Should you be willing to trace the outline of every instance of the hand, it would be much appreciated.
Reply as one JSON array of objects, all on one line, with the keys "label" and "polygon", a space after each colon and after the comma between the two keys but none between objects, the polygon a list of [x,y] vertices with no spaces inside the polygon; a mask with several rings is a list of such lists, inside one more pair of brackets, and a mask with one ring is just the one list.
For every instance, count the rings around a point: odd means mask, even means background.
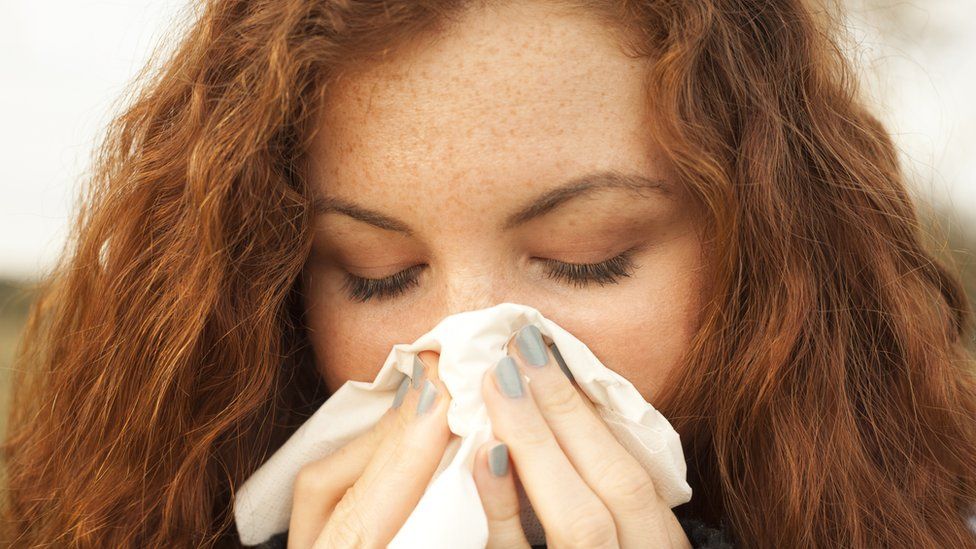
[{"label": "hand", "polygon": [[[482,391],[495,436],[504,444],[493,439],[479,448],[474,467],[474,477],[488,518],[489,532],[488,547],[529,547],[520,522],[515,475],[519,478],[545,531],[548,547],[691,548],[690,543],[673,512],[659,497],[650,476],[617,440],[584,394],[563,372],[537,327],[530,325],[521,330],[508,346],[508,355],[486,372],[482,385]],[[508,466],[509,454],[514,468],[497,477],[490,471],[489,457],[495,447],[493,463]]]},{"label": "hand", "polygon": [[[430,350],[418,354],[424,364],[414,369],[413,381],[405,376],[392,406],[371,429],[328,456],[304,465],[296,476],[288,538],[288,548],[386,547],[416,506],[442,458],[451,435],[446,419],[451,396],[437,376],[438,355]],[[418,402],[425,411],[418,416]]]}]

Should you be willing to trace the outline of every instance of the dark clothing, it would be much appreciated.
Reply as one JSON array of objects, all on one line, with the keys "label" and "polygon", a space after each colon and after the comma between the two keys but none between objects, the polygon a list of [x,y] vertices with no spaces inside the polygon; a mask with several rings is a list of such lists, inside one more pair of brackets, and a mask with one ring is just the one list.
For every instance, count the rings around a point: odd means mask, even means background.
[{"label": "dark clothing", "polygon": [[[693,518],[678,519],[694,549],[733,549],[734,545],[730,542],[732,538],[724,524],[714,527],[707,525],[701,520]],[[287,549],[287,531],[275,535],[263,543],[253,547],[260,549]],[[544,545],[532,545],[533,549],[547,547]]]}]

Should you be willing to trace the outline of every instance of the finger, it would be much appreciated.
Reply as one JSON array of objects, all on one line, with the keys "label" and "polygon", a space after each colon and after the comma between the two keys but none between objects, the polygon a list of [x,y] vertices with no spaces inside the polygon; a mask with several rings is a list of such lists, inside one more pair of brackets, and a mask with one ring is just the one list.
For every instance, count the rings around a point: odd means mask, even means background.
[{"label": "finger", "polygon": [[616,533],[610,512],[575,470],[559,445],[537,406],[529,387],[523,382],[517,363],[507,355],[486,372],[482,385],[482,392],[495,436],[508,445],[512,461],[528,497],[546,532],[547,542],[556,545],[604,546],[617,544]]},{"label": "finger", "polygon": [[597,414],[595,405],[583,391],[572,373],[569,369],[556,344],[547,339],[548,343],[547,347],[551,357],[553,357],[560,369],[568,379],[572,387],[577,391],[585,405]]},{"label": "finger", "polygon": [[[550,355],[568,380],[570,384],[578,393],[585,404],[596,413],[596,407],[580,387],[575,377],[569,368],[556,344],[548,338],[543,338]],[[515,355],[511,351],[518,331],[509,340],[505,347],[510,356]]]},{"label": "finger", "polygon": [[[431,351],[423,351],[414,357],[412,370],[408,386],[405,391],[403,387],[398,388],[397,393],[404,393],[399,402],[396,397],[391,405],[398,413],[391,414],[390,424],[395,426],[388,430],[389,441],[385,439],[372,457],[375,459],[388,460],[396,457],[392,450],[403,435],[406,427],[411,424],[411,419],[415,418],[420,407],[420,401],[425,398],[425,383],[428,379],[435,385],[426,397],[428,401],[439,395],[449,395],[446,388],[437,375],[437,371],[439,363],[439,354]],[[365,471],[368,460],[360,470],[353,482],[357,481]],[[427,409],[431,402],[425,402],[423,407]]]},{"label": "finger", "polygon": [[[424,368],[424,380],[420,387],[410,389],[397,415],[404,423],[397,436],[387,438],[379,446],[376,454],[366,466],[361,477],[353,484],[338,503],[315,544],[330,547],[338,540],[355,540],[357,545],[384,545],[390,541],[402,525],[421,497],[444,453],[450,433],[445,419],[451,397],[436,375],[436,359],[428,356],[424,360],[435,362],[435,369]],[[414,399],[416,406],[408,406],[408,399]]]},{"label": "finger", "polygon": [[490,440],[481,446],[475,457],[473,475],[487,519],[489,536],[486,549],[529,547],[520,519],[518,497],[516,491],[514,477],[509,466],[508,447],[496,440]]},{"label": "finger", "polygon": [[[396,438],[392,433],[400,428],[397,409],[391,406],[373,427],[327,456],[304,465],[295,477],[292,495],[292,509],[289,521],[289,546],[294,547],[310,547],[318,536],[332,511],[346,490],[360,477],[368,462],[378,453],[377,449],[385,439]],[[410,385],[410,378],[404,375],[396,393],[401,403]]]},{"label": "finger", "polygon": [[538,327],[530,324],[522,328],[510,342],[507,349],[519,365],[520,371],[530,380],[528,385],[541,413],[558,442],[575,469],[611,512],[616,525],[618,537],[622,546],[652,546],[667,541],[667,524],[661,519],[663,510],[669,510],[657,494],[650,475],[616,438],[585,396],[575,389],[558,366],[555,358]]},{"label": "finger", "polygon": [[[437,375],[437,370],[439,363],[439,355],[431,351],[422,351],[419,355],[414,357],[412,374],[403,380],[396,391],[390,408],[386,411],[369,437],[363,441],[356,440],[358,447],[354,446],[352,450],[359,459],[349,460],[352,464],[348,472],[343,472],[340,479],[343,492],[351,486],[362,474],[370,458],[375,454],[380,440],[396,429],[404,427],[407,417],[402,414],[398,414],[396,410],[410,410],[416,407],[422,391],[423,382],[430,377],[439,391],[444,386]],[[335,471],[331,470],[331,476],[336,476]]]},{"label": "finger", "polygon": [[412,371],[405,388],[401,385],[396,392],[402,395],[399,399],[395,396],[391,408],[387,413],[390,417],[387,421],[389,426],[383,434],[384,438],[374,448],[374,453],[361,463],[356,475],[343,487],[343,493],[362,477],[371,462],[378,462],[373,465],[380,468],[387,461],[397,457],[393,450],[400,442],[412,420],[417,417],[421,398],[424,394],[424,385],[429,378],[435,385],[436,391],[432,391],[432,395],[447,393],[436,374],[436,368],[439,361],[439,354],[426,351],[414,357]]},{"label": "finger", "polygon": [[[296,476],[293,494],[293,502],[289,528],[289,538],[295,541],[295,547],[310,547],[319,534],[342,496],[361,476],[371,458],[387,459],[390,455],[388,450],[396,441],[406,421],[399,410],[415,408],[421,389],[411,390],[412,385],[420,386],[425,375],[423,363],[415,359],[415,367],[411,376],[404,375],[394,395],[392,404],[372,428],[328,456],[305,465]],[[435,354],[427,360],[438,360]],[[383,441],[387,444],[380,448]]]}]

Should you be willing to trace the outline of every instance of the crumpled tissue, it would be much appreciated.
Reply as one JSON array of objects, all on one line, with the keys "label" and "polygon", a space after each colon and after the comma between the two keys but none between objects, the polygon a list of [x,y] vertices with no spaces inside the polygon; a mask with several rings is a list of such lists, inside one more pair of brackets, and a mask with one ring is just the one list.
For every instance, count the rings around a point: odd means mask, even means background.
[{"label": "crumpled tissue", "polygon": [[[234,504],[235,520],[242,545],[256,545],[288,529],[292,503],[293,481],[302,465],[327,456],[372,427],[390,406],[402,375],[411,375],[414,355],[426,349],[439,352],[438,374],[453,398],[446,418],[454,435],[418,504],[387,547],[467,548],[484,549],[488,536],[486,517],[471,473],[476,450],[492,436],[491,424],[480,392],[484,372],[506,354],[506,346],[521,326],[534,324],[554,343],[580,388],[588,397],[616,437],[650,474],[660,498],[671,508],[691,500],[692,489],[686,481],[686,465],[678,434],[665,417],[643,398],[635,387],[620,375],[604,366],[584,343],[530,306],[506,302],[484,309],[462,312],[444,318],[431,330],[410,344],[395,344],[373,382],[347,381],[263,464],[238,489]],[[520,484],[519,487],[521,518],[530,544],[545,543],[544,533]]]}]

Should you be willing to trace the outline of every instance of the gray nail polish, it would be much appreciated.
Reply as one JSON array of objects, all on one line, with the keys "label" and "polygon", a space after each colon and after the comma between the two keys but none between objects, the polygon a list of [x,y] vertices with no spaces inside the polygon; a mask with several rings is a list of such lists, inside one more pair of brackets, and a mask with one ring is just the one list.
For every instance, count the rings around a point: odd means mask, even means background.
[{"label": "gray nail polish", "polygon": [[417,407],[417,414],[423,414],[430,408],[437,396],[438,392],[435,386],[430,380],[426,380],[422,391],[420,395]]},{"label": "gray nail polish", "polygon": [[518,349],[529,365],[540,367],[548,363],[548,356],[541,332],[535,325],[529,324],[520,329],[517,334],[516,339]]},{"label": "gray nail polish", "polygon": [[549,349],[552,351],[557,363],[566,376],[571,380],[575,380],[575,379],[572,373],[568,368],[555,343],[549,344]]},{"label": "gray nail polish", "polygon": [[397,390],[391,407],[395,409],[399,407],[401,404],[410,385],[410,378],[404,375],[399,385]]},{"label": "gray nail polish", "polygon": [[500,388],[506,396],[514,398],[521,397],[523,393],[523,388],[518,367],[514,359],[509,356],[505,356],[498,361],[495,370],[496,379]]},{"label": "gray nail polish", "polygon": [[413,388],[419,388],[424,380],[425,371],[424,366],[419,357],[415,355],[413,365],[412,380],[413,378]]},{"label": "gray nail polish", "polygon": [[488,462],[490,471],[494,476],[499,477],[503,476],[508,472],[509,458],[509,454],[507,445],[503,443],[500,443],[491,448],[488,453]]}]

